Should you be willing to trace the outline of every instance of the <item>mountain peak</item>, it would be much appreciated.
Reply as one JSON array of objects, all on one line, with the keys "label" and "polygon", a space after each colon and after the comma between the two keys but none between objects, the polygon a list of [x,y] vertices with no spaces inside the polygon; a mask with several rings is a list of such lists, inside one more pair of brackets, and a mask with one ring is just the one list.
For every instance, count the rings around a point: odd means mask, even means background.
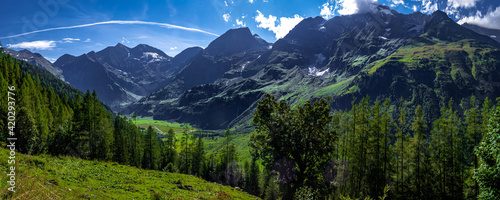
[{"label": "mountain peak", "polygon": [[231,29],[226,32],[222,35],[210,43],[206,49],[206,52],[213,54],[231,54],[238,53],[258,48],[263,46],[251,33],[249,27],[242,27],[244,28]]},{"label": "mountain peak", "polygon": [[140,44],[134,47],[135,48],[130,49],[130,53],[134,54],[136,56],[143,56],[144,53],[150,52],[155,53],[161,56],[166,58],[170,58],[170,56],[169,56],[162,51],[154,47],[150,46],[146,44]]},{"label": "mountain peak", "polygon": [[430,18],[425,25],[425,26],[424,30],[427,31],[432,27],[437,25],[443,22],[447,22],[447,23],[451,22],[453,25],[455,22],[449,18],[447,14],[439,10],[437,10],[432,14]]},{"label": "mountain peak", "polygon": [[120,43],[118,43],[113,47],[120,48],[127,48],[128,50],[128,47]]},{"label": "mountain peak", "polygon": [[62,66],[63,65],[72,61],[75,59],[76,59],[76,57],[72,55],[69,54],[65,54],[63,55],[56,60],[53,64],[55,66],[61,68]]}]

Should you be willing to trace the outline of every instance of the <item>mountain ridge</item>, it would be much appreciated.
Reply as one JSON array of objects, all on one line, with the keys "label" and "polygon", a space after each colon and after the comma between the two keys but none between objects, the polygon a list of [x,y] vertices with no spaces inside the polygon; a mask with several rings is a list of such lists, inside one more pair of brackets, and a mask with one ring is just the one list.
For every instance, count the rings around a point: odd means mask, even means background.
[{"label": "mountain ridge", "polygon": [[[484,73],[471,74],[472,69],[496,73],[479,64],[475,55],[467,49],[456,48],[458,44],[470,45],[477,49],[485,48],[489,52],[496,52],[498,43],[492,39],[476,33],[455,23],[444,12],[438,11],[429,16],[418,12],[405,15],[386,9],[377,11],[346,16],[337,16],[329,20],[318,17],[303,19],[288,35],[274,43],[271,49],[262,52],[253,59],[244,61],[232,61],[232,67],[227,68],[223,76],[210,83],[205,82],[186,88],[181,92],[174,95],[159,95],[158,91],[128,107],[123,113],[136,112],[141,115],[151,116],[155,119],[191,123],[202,129],[223,129],[233,127],[247,127],[256,104],[266,93],[271,93],[281,100],[299,105],[307,99],[315,99],[329,96],[333,97],[332,105],[334,109],[342,109],[349,105],[352,97],[372,94],[376,99],[388,97],[395,103],[399,102],[398,96],[404,97],[405,101],[410,101],[414,97],[423,102],[421,94],[431,99],[426,107],[426,111],[437,112],[429,107],[439,106],[452,97],[460,101],[471,94],[464,94],[473,87],[479,97],[493,96],[499,93],[497,89],[484,93],[487,87],[496,87],[485,82],[467,78],[463,79],[455,72],[440,70],[439,66],[457,70],[465,77],[477,76],[480,80]],[[446,52],[435,52],[442,59],[452,64],[441,65],[439,60],[429,60],[425,68],[417,70],[410,68],[395,56],[415,47],[430,51],[443,47],[452,49]],[[441,73],[437,81],[421,77],[430,76],[431,73]],[[369,93],[377,88],[389,88],[380,93]],[[467,56],[471,59],[453,61],[461,56]],[[405,79],[408,73],[418,78]],[[422,62],[410,57],[411,62]],[[426,57],[432,55],[424,54],[414,54]],[[234,66],[241,66],[240,70],[236,71]],[[439,92],[430,92],[433,88]],[[179,81],[178,86],[184,84]],[[457,93],[461,89],[465,91]]]},{"label": "mountain ridge", "polygon": [[[172,58],[160,50],[151,46],[144,44],[140,44],[131,48],[119,43],[114,46],[107,47],[97,52],[94,51],[81,55],[88,58],[89,62],[78,60],[81,56],[76,57],[71,55],[66,54],[61,57],[53,64],[63,69],[63,74],[68,74],[69,76],[66,81],[74,85],[79,89],[84,91],[88,89],[98,91],[99,95],[105,103],[111,106],[113,110],[118,111],[125,105],[133,102],[167,84],[179,72],[181,67],[193,57],[197,52],[196,48],[187,53],[180,53],[178,58]],[[92,66],[95,71],[78,69],[79,68],[87,68],[86,64]],[[101,87],[96,83],[104,83]],[[72,76],[76,73],[80,73],[78,76]],[[80,77],[87,77],[85,80]]]}]

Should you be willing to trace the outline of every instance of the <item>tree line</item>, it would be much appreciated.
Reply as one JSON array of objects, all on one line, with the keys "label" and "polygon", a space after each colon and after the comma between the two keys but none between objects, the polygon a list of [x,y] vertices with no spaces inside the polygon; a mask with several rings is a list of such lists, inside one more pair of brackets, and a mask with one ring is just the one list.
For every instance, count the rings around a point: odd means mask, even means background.
[{"label": "tree line", "polygon": [[272,95],[267,95],[258,105],[253,120],[256,130],[251,139],[250,145],[254,159],[261,159],[265,169],[270,172],[264,180],[269,181],[268,185],[278,184],[274,193],[263,193],[264,199],[274,199],[278,197],[285,199],[336,199],[389,197],[395,199],[496,199],[500,197],[499,177],[500,167],[500,139],[498,125],[500,115],[500,103],[495,108],[487,97],[481,104],[475,96],[470,97],[468,108],[462,113],[458,113],[453,107],[453,100],[442,107],[439,118],[431,122],[427,121],[420,105],[410,110],[405,103],[393,106],[389,100],[372,102],[368,96],[358,101],[354,97],[351,109],[332,112],[327,100],[321,99],[313,103],[309,101],[293,109],[283,101],[277,102]]}]

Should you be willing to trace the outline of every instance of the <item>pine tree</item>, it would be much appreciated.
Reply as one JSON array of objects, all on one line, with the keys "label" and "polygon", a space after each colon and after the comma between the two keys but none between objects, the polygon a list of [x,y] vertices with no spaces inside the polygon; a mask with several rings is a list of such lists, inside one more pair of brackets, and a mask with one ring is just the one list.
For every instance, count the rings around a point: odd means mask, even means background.
[{"label": "pine tree", "polygon": [[178,156],[176,150],[175,144],[176,138],[174,131],[170,128],[167,133],[167,139],[165,140],[164,151],[164,164],[165,168],[164,171],[171,172],[176,172],[177,170],[176,165],[177,167],[177,162]]},{"label": "pine tree", "polygon": [[390,140],[389,135],[391,131],[390,128],[390,124],[392,124],[391,118],[389,112],[390,102],[388,98],[387,97],[383,104],[383,112],[381,120],[381,131],[383,135],[383,145],[382,143],[383,151],[383,158],[382,156],[383,163],[383,167],[384,177],[386,181],[386,183],[389,177],[388,173],[390,157],[390,153],[389,149],[390,145]]},{"label": "pine tree", "polygon": [[413,164],[414,168],[414,182],[416,186],[416,194],[417,200],[421,195],[421,162],[423,161],[422,156],[423,146],[425,142],[425,131],[427,127],[424,118],[424,112],[419,104],[415,110],[415,115],[413,119],[413,123],[411,125],[411,129],[413,132],[413,139],[412,139],[414,155]]},{"label": "pine tree", "polygon": [[[499,102],[491,115],[488,126],[488,130],[485,134],[480,144],[475,149],[475,153],[480,159],[480,164],[479,168],[475,171],[474,175],[474,179],[478,182],[480,190],[479,199],[500,199],[500,104]],[[496,100],[500,102],[499,99]]]},{"label": "pine tree", "polygon": [[467,179],[473,182],[473,194],[468,196],[476,198],[479,193],[479,187],[476,181],[472,180],[473,171],[478,168],[478,157],[473,153],[474,147],[478,145],[481,140],[481,127],[480,116],[478,111],[478,107],[476,104],[476,97],[471,95],[470,102],[470,108],[464,112],[465,117],[466,133],[466,138],[468,142],[466,144],[466,151],[471,153],[473,155],[468,155],[468,163],[473,163],[472,169],[471,169]]},{"label": "pine tree", "polygon": [[181,143],[181,150],[180,154],[181,160],[179,168],[182,173],[189,174],[191,173],[191,167],[190,162],[192,154],[192,153],[189,147],[190,141],[189,127],[188,125],[184,125],[183,136],[182,134]]},{"label": "pine tree", "polygon": [[256,158],[252,158],[252,160],[246,174],[246,179],[245,177],[246,183],[246,191],[254,195],[259,195],[260,193],[260,186],[259,182],[260,176],[260,172],[258,164]]},{"label": "pine tree", "polygon": [[397,178],[396,182],[397,186],[396,188],[401,198],[405,198],[406,193],[407,185],[405,185],[405,176],[404,172],[406,171],[405,164],[406,155],[405,148],[405,140],[407,140],[406,129],[407,126],[406,121],[406,103],[402,98],[401,100],[402,104],[399,108],[399,112],[398,123],[396,127],[397,135],[396,147],[397,155],[397,160],[396,168]]},{"label": "pine tree", "polygon": [[203,137],[198,137],[197,140],[196,145],[194,149],[192,163],[192,173],[197,176],[201,176],[201,175],[203,171],[203,167],[205,160],[205,158],[204,153],[205,155],[204,147],[205,149],[204,144],[202,138]]}]

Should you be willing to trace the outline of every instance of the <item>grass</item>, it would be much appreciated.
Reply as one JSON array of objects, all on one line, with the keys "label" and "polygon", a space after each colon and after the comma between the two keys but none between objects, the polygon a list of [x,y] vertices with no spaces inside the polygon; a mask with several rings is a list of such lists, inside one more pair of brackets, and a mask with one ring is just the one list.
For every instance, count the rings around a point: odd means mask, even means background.
[{"label": "grass", "polygon": [[[165,133],[171,128],[176,132],[176,133],[181,132],[184,130],[184,124],[173,122],[175,123],[166,122],[168,121],[155,120],[151,118],[136,118],[138,119],[134,122],[138,127],[142,128],[146,128],[149,126],[155,126]],[[194,131],[198,129],[192,128],[191,128],[187,130],[190,131]]]},{"label": "grass", "polygon": [[321,89],[316,93],[316,97],[322,97],[330,95],[333,96],[337,96],[341,95],[344,90],[354,78],[354,76],[342,81],[341,81],[329,86],[325,87]]},{"label": "grass", "polygon": [[[177,139],[176,144],[177,149],[180,153],[181,140],[184,129],[185,124],[176,123],[172,123],[164,121],[158,120],[154,120],[150,118],[138,118],[136,121],[136,125],[142,128],[146,128],[149,126],[154,126],[166,133],[171,127],[174,131]],[[248,143],[250,139],[251,134],[236,134],[233,132],[233,139],[232,143],[235,144],[237,150],[237,154],[240,161],[244,162],[246,160],[250,161],[251,157],[249,151]],[[216,136],[212,137],[204,137],[203,140],[205,147],[205,154],[207,155],[212,153],[213,154],[217,153],[218,150],[222,148],[225,140],[225,138],[221,136]],[[188,131],[199,131],[198,129],[192,128]]]},{"label": "grass", "polygon": [[[46,155],[34,156],[16,154],[16,193],[7,190],[7,171],[10,166],[7,162],[10,151],[2,148],[0,152],[0,168],[4,174],[1,179],[0,187],[2,188],[0,199],[255,199],[257,198],[237,189],[209,182],[193,176],[149,170],[144,170],[109,162],[89,161],[66,156],[56,157]],[[193,189],[186,189],[185,185],[190,185]]]},{"label": "grass", "polygon": [[[248,144],[249,143],[251,134],[234,134],[233,136],[232,145],[233,143],[236,147],[236,151],[238,156],[238,159],[242,165],[245,160],[251,161],[251,157]],[[225,139],[224,137],[214,137],[214,139],[208,138],[204,138],[205,152],[206,155],[210,154],[214,154],[222,148],[224,147],[224,143]]]}]

